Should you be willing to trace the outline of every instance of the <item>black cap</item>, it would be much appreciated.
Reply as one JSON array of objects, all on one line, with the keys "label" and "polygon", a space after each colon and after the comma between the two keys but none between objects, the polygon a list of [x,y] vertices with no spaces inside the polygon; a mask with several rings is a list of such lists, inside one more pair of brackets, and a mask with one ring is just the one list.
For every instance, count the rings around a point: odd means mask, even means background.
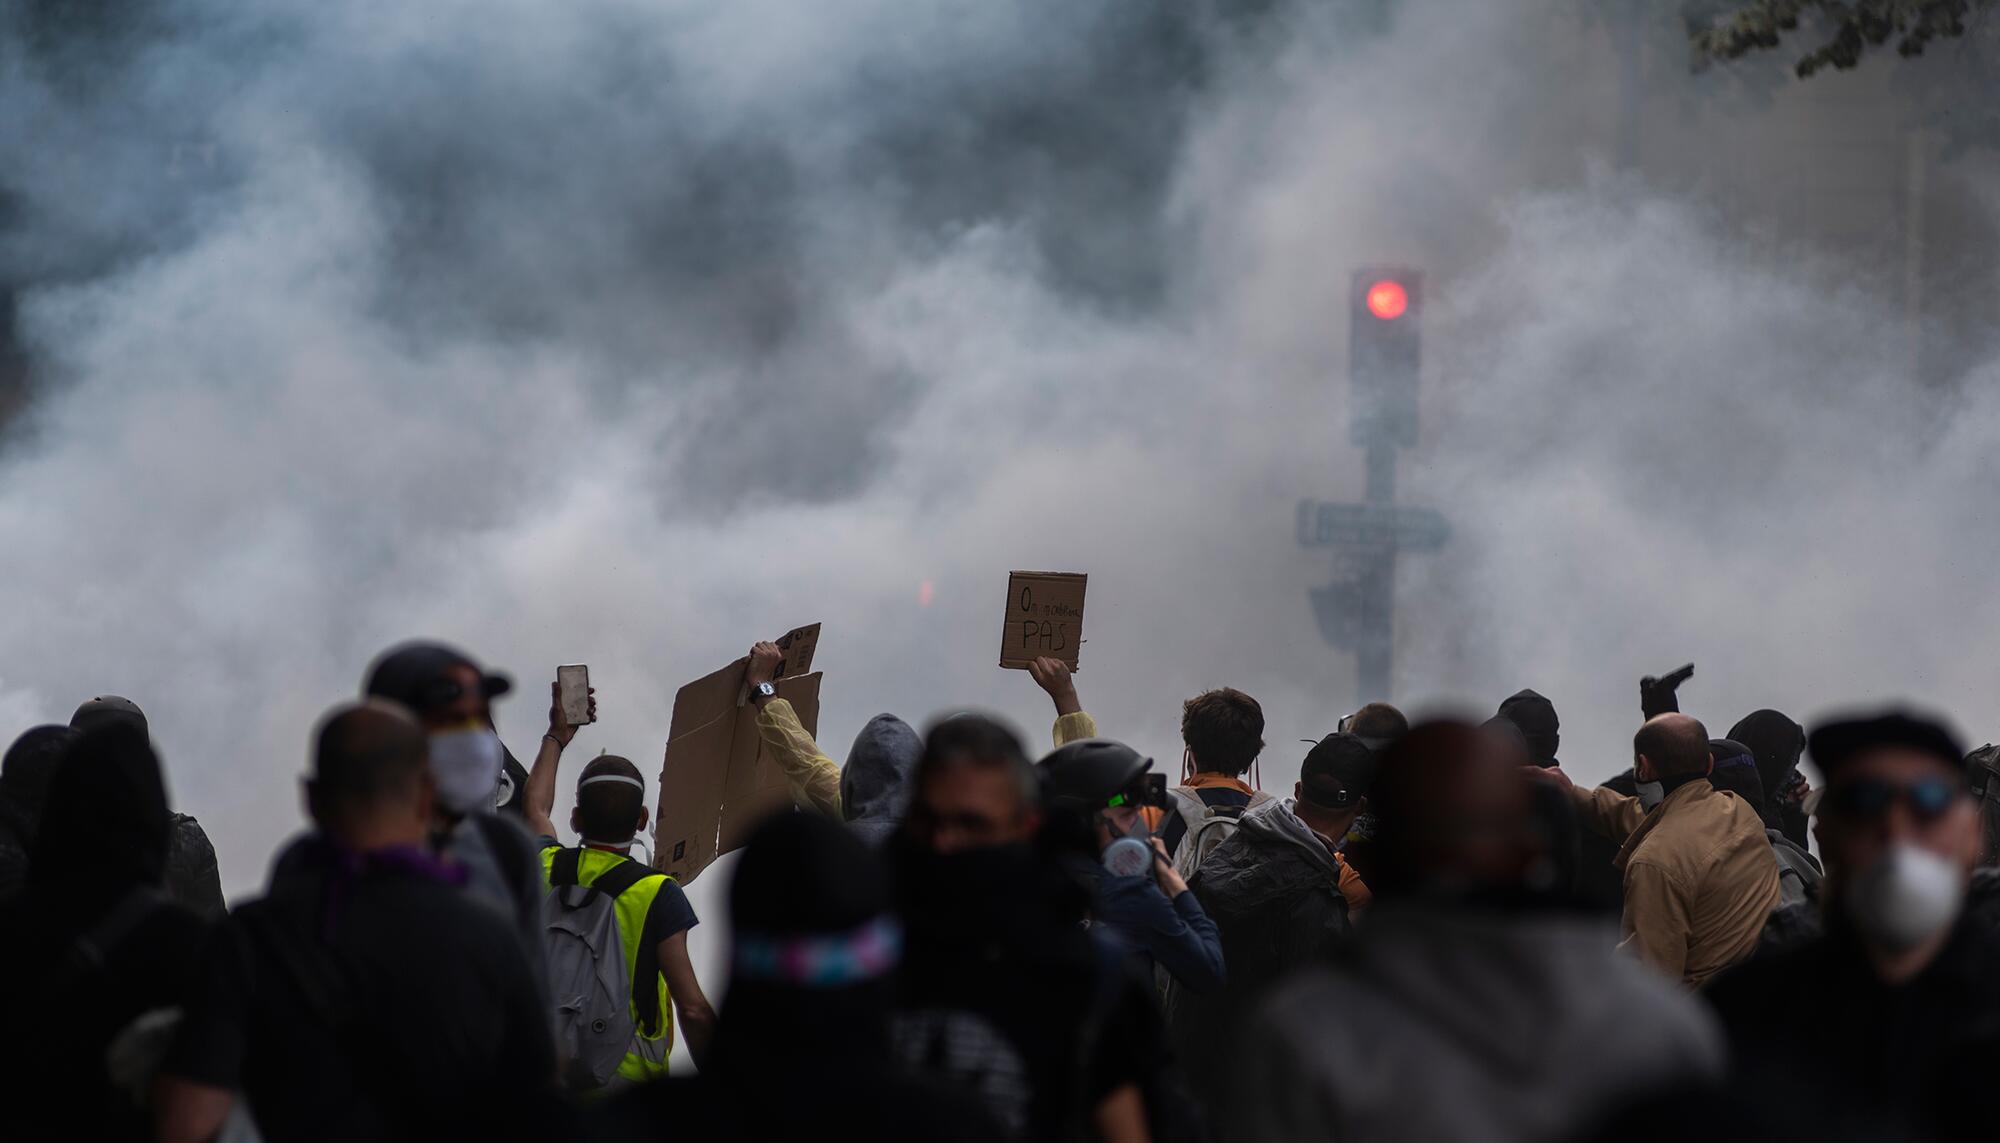
[{"label": "black cap", "polygon": [[399,702],[420,714],[448,705],[459,697],[456,684],[447,676],[450,668],[462,666],[472,669],[481,679],[482,693],[488,700],[511,691],[511,681],[505,676],[486,672],[465,653],[442,643],[414,641],[397,645],[381,654],[370,667],[363,686],[364,695],[386,698]]},{"label": "black cap", "polygon": [[1124,743],[1104,738],[1091,738],[1068,743],[1043,758],[1038,765],[1044,776],[1046,791],[1051,798],[1071,802],[1091,811],[1106,808],[1114,798],[1129,793],[1142,775],[1152,767],[1152,761]]},{"label": "black cap", "polygon": [[1943,720],[1899,709],[1865,717],[1852,717],[1821,723],[1808,734],[1807,748],[1812,761],[1829,782],[1841,766],[1862,754],[1881,749],[1900,749],[1928,755],[1955,771],[1963,772],[1965,751],[1958,737]]},{"label": "black cap", "polygon": [[1377,772],[1378,756],[1360,737],[1345,733],[1334,733],[1320,740],[1308,753],[1301,766],[1301,781],[1307,800],[1317,805],[1338,809],[1350,808],[1365,795]]},{"label": "black cap", "polygon": [[91,699],[81,704],[72,715],[70,726],[75,730],[84,731],[112,722],[122,722],[133,726],[143,734],[149,734],[149,727],[143,711],[129,699],[114,695],[103,695]]}]

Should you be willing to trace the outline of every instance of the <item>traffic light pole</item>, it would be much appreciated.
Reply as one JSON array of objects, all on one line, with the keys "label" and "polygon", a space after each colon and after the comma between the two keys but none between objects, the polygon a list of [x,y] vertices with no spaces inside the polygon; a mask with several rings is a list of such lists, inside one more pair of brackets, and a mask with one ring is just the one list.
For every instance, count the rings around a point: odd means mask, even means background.
[{"label": "traffic light pole", "polygon": [[[1361,584],[1357,594],[1365,610],[1355,649],[1356,654],[1358,703],[1389,700],[1393,669],[1393,621],[1396,551],[1392,545],[1367,554],[1360,574]],[[1389,507],[1395,499],[1396,446],[1378,441],[1366,449],[1366,480],[1364,501]]]}]

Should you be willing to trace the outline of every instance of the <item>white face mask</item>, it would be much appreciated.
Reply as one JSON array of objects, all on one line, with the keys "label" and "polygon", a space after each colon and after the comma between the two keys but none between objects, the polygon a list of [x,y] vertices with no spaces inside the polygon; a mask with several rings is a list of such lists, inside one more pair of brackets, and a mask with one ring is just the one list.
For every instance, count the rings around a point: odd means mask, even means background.
[{"label": "white face mask", "polygon": [[1871,943],[1893,952],[1905,951],[1938,934],[1956,918],[1964,892],[1960,869],[1951,862],[1927,850],[1907,844],[1898,844],[1852,879],[1844,896],[1848,914],[1861,935]]},{"label": "white face mask", "polygon": [[429,768],[435,782],[438,802],[449,814],[462,815],[481,809],[491,808],[503,769],[504,749],[495,732],[481,725],[431,734],[429,741]]},{"label": "white face mask", "polygon": [[1660,781],[1635,781],[1636,795],[1644,808],[1649,810],[1655,807],[1664,800],[1665,793],[1663,785]]}]

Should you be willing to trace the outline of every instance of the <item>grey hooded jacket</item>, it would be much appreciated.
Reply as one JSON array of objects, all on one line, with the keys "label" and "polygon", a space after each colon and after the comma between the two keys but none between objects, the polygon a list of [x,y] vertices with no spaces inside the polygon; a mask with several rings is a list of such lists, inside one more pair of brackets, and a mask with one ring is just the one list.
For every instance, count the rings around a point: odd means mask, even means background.
[{"label": "grey hooded jacket", "polygon": [[1271,995],[1254,1020],[1238,1078],[1239,1119],[1252,1140],[1391,1139],[1414,1141],[1562,1140],[1632,1097],[1718,1076],[1724,1057],[1721,1035],[1704,1006],[1612,946],[1616,935],[1602,920],[1570,914],[1490,911],[1436,904],[1379,901],[1341,962],[1303,972]]},{"label": "grey hooded jacket", "polygon": [[923,739],[903,720],[887,713],[873,717],[857,736],[841,772],[840,787],[842,811],[850,827],[868,843],[879,846],[900,826],[911,797],[910,779],[923,750]]}]

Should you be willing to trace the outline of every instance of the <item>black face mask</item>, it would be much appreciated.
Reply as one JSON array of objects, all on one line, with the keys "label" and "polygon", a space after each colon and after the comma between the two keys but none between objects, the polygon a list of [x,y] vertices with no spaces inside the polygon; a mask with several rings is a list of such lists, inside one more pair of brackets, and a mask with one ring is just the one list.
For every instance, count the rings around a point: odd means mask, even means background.
[{"label": "black face mask", "polygon": [[891,845],[889,854],[895,876],[899,910],[913,939],[925,932],[939,936],[1029,932],[1050,923],[1062,924],[1072,910],[1080,918],[1085,905],[1079,888],[1032,844],[1006,844],[940,854],[901,835]]}]

